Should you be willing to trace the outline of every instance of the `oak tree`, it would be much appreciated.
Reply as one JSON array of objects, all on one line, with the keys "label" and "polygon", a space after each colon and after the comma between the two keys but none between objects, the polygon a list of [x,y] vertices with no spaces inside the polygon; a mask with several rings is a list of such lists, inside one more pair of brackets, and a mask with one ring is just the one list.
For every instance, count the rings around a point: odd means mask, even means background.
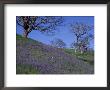
[{"label": "oak tree", "polygon": [[55,40],[51,41],[51,45],[55,47],[61,48],[65,48],[66,47],[66,43],[62,40],[60,39],[53,39]]},{"label": "oak tree", "polygon": [[63,20],[62,17],[58,16],[17,16],[16,19],[17,26],[18,25],[22,26],[24,30],[24,35],[23,33],[24,37],[26,37],[27,38],[29,33],[33,31],[33,30],[37,30],[44,33],[44,32],[49,33],[53,33],[56,28],[56,26],[60,25],[61,24]]},{"label": "oak tree", "polygon": [[90,35],[90,30],[94,29],[93,28],[93,27],[94,26],[90,25],[84,23],[78,22],[74,23],[72,23],[71,26],[71,30],[73,34],[74,34],[76,39],[74,43],[70,45],[73,45],[75,47],[75,51],[80,51],[82,53],[86,50],[87,50],[89,44],[91,39],[93,39],[93,35],[91,33]]}]

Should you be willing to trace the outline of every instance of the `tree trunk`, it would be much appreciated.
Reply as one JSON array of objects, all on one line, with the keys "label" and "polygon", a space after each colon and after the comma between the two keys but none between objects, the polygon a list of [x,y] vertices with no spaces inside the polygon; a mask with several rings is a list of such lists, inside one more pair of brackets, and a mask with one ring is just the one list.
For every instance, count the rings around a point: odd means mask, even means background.
[{"label": "tree trunk", "polygon": [[24,29],[23,37],[28,38],[28,32],[25,30]]},{"label": "tree trunk", "polygon": [[79,39],[78,36],[76,41],[78,44],[79,40]]},{"label": "tree trunk", "polygon": [[75,49],[75,54],[76,52],[76,47]]},{"label": "tree trunk", "polygon": [[83,50],[81,50],[81,54],[83,54]]},{"label": "tree trunk", "polygon": [[77,35],[77,42],[76,40],[77,44],[77,51],[79,51],[79,47],[80,49],[79,44],[79,37]]}]

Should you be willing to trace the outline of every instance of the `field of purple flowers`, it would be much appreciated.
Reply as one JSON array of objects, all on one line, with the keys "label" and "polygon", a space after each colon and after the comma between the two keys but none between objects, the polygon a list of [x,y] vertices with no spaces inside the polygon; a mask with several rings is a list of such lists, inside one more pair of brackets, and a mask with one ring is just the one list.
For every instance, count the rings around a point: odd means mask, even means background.
[{"label": "field of purple flowers", "polygon": [[74,56],[67,53],[62,49],[53,47],[48,45],[46,45],[40,42],[30,39],[23,38],[22,36],[18,35],[16,37],[16,73],[19,74],[93,74],[94,72],[94,66],[89,64],[88,63],[81,60],[79,60],[75,57]]}]

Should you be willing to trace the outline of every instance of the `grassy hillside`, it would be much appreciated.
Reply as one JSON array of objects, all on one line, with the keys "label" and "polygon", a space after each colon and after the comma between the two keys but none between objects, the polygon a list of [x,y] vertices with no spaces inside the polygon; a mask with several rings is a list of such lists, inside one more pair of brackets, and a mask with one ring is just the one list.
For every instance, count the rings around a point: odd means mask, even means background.
[{"label": "grassy hillside", "polygon": [[67,53],[67,51],[47,45],[46,45],[42,43],[31,39],[27,39],[19,35],[17,35],[16,38],[16,73],[19,74],[92,74],[94,73],[94,69],[93,65],[89,64],[89,63],[82,60],[80,60],[76,57],[73,55],[70,54],[72,53]]},{"label": "grassy hillside", "polygon": [[94,65],[94,52],[93,51],[89,52],[89,51],[85,53],[81,54],[80,52],[76,52],[76,54],[74,49],[64,49],[65,52],[75,57],[80,60],[82,60],[92,65]]}]

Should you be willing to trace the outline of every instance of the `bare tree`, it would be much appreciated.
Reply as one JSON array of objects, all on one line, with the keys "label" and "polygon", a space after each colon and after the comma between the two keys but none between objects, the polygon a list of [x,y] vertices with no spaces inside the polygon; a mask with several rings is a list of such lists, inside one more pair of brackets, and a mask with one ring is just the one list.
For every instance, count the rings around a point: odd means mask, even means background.
[{"label": "bare tree", "polygon": [[75,52],[76,53],[78,49],[78,45],[79,47],[78,43],[74,42],[69,45],[71,46],[69,47],[74,48]]},{"label": "bare tree", "polygon": [[56,39],[52,41],[51,40],[51,45],[59,48],[65,48],[66,47],[66,43],[64,41],[60,39]]},{"label": "bare tree", "polygon": [[85,37],[81,38],[80,43],[79,41],[81,53],[86,52],[88,50],[90,42],[93,38],[93,35],[91,34],[87,34]]},{"label": "bare tree", "polygon": [[74,43],[71,45],[75,47],[75,52],[78,51],[80,51],[82,53],[86,50],[90,42],[91,38],[93,38],[93,35],[88,32],[91,30],[92,30],[93,26],[86,24],[78,22],[71,24],[71,30],[74,35],[75,35],[76,39]]},{"label": "bare tree", "polygon": [[61,24],[63,20],[62,17],[58,16],[17,16],[16,19],[17,24],[23,27],[24,31],[24,35],[23,33],[24,37],[26,37],[27,38],[29,33],[34,30],[37,30],[41,32],[53,33],[53,31],[57,28],[55,27]]}]

